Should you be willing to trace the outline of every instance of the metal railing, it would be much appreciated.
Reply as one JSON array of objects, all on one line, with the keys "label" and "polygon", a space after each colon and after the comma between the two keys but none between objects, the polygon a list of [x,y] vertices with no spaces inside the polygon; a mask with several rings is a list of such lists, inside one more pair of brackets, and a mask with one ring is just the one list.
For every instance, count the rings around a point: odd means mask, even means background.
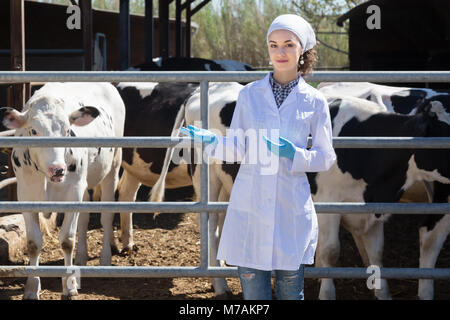
[{"label": "metal railing", "polygon": [[[201,165],[201,202],[164,202],[160,203],[116,202],[0,202],[0,212],[48,211],[113,212],[130,212],[139,213],[159,211],[168,213],[181,212],[201,212],[201,261],[199,267],[106,267],[14,266],[0,266],[0,277],[21,277],[36,276],[47,277],[66,276],[76,269],[81,277],[237,277],[237,269],[229,267],[209,267],[208,212],[226,212],[227,202],[209,202],[209,184],[208,165]],[[0,72],[0,83],[75,81],[92,82],[200,82],[201,98],[201,119],[203,128],[208,128],[208,90],[209,82],[228,82],[233,81],[248,82],[260,79],[265,76],[267,72]],[[101,138],[48,138],[0,137],[0,146],[9,147],[25,146],[56,147],[64,146],[77,147],[137,147],[141,148],[182,147],[191,147],[191,138],[149,137]],[[347,213],[364,214],[383,213],[406,214],[450,214],[450,203],[321,203],[315,202],[316,213]],[[450,72],[445,71],[431,72],[317,72],[313,75],[306,77],[306,81],[344,81],[401,82],[450,82]],[[450,138],[372,137],[338,137],[333,139],[334,148],[450,148]],[[425,279],[450,279],[450,269],[426,268],[380,268],[380,278]],[[366,268],[312,268],[305,268],[305,278],[368,278]]]},{"label": "metal railing", "polygon": [[[150,71],[136,71],[132,72],[116,71],[68,71],[64,72],[52,71],[0,71],[0,82],[11,83],[34,82],[200,82],[204,81],[211,82],[249,82],[262,79],[268,72],[254,71],[229,71],[225,72],[221,71],[166,71],[162,72]],[[305,77],[305,81],[318,82],[326,81],[331,82],[345,81],[352,82],[363,82],[367,81],[376,82],[450,82],[450,71],[360,71],[356,72],[342,71],[319,71],[311,75]]]}]

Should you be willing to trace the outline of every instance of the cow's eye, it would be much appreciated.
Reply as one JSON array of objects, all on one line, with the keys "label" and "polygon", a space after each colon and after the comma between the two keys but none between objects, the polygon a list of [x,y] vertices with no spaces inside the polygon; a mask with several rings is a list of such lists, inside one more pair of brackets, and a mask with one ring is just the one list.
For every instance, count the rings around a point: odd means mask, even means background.
[{"label": "cow's eye", "polygon": [[37,134],[36,130],[32,129],[31,130],[32,135],[37,135]]}]

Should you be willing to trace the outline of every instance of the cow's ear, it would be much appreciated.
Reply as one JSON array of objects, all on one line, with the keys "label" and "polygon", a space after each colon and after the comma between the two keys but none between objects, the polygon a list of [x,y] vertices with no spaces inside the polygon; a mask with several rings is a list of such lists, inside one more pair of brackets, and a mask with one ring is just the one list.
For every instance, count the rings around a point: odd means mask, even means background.
[{"label": "cow's ear", "polygon": [[25,125],[26,121],[26,112],[22,113],[13,108],[7,107],[2,107],[4,108],[0,108],[0,120],[5,127],[9,129],[15,129],[20,128]]},{"label": "cow's ear", "polygon": [[94,120],[99,114],[99,112],[97,108],[90,106],[85,106],[73,112],[69,117],[69,121],[71,125],[82,126],[84,126],[88,124]]}]

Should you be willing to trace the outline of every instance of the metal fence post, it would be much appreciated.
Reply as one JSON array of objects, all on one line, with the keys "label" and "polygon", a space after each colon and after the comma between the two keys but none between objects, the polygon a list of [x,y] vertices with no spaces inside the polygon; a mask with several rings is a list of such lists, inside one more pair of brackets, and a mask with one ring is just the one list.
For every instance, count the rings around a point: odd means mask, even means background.
[{"label": "metal fence post", "polygon": [[[201,240],[201,258],[200,269],[207,269],[209,265],[209,212],[200,212]],[[202,145],[201,152],[201,169],[200,173],[201,187],[201,198],[200,202],[206,206],[209,201],[209,165],[207,159],[203,158],[204,145]],[[209,84],[207,80],[202,80],[200,84],[200,104],[202,127],[204,129],[209,129],[208,91]]]}]

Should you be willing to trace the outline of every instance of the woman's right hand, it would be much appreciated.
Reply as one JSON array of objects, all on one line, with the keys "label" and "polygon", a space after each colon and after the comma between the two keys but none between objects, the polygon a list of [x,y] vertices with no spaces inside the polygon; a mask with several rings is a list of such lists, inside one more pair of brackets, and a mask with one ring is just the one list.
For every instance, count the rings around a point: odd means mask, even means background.
[{"label": "woman's right hand", "polygon": [[216,135],[212,132],[208,130],[199,128],[191,125],[188,125],[188,127],[182,127],[180,128],[180,132],[191,137],[192,138],[196,141],[200,142],[204,142],[207,144],[211,144],[212,142],[215,146],[218,143]]}]

